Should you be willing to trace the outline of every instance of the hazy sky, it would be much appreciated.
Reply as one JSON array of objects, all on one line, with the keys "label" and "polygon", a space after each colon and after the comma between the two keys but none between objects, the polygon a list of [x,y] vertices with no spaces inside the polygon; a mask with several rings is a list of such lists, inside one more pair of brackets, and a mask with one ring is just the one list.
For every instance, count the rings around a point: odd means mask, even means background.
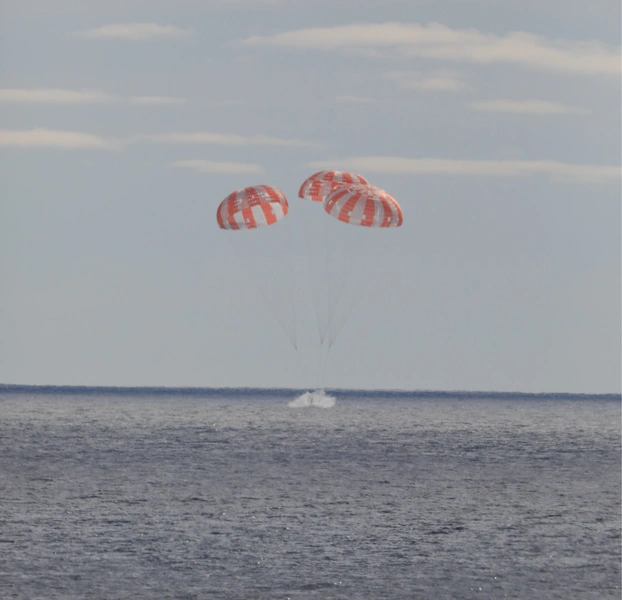
[{"label": "hazy sky", "polygon": [[[0,382],[22,384],[326,387],[585,392],[620,392],[620,160],[620,0],[158,0],[8,0],[0,10]],[[355,171],[392,194],[403,208],[405,225],[397,230],[373,231],[343,225],[296,195],[306,176],[325,168]],[[217,206],[233,189],[262,183],[278,187],[289,197],[290,213],[281,223],[257,232],[220,231],[215,216]],[[335,324],[344,323],[331,349],[321,350],[318,331],[335,301]]]}]

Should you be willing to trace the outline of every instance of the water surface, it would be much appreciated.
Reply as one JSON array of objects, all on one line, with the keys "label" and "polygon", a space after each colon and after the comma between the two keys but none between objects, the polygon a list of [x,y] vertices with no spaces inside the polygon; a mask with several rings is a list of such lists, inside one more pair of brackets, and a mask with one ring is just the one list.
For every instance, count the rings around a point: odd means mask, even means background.
[{"label": "water surface", "polygon": [[325,397],[302,397],[295,391],[38,390],[7,387],[0,391],[0,597],[26,599],[287,599],[529,599],[620,599],[620,401],[619,397],[568,397],[328,393]]}]

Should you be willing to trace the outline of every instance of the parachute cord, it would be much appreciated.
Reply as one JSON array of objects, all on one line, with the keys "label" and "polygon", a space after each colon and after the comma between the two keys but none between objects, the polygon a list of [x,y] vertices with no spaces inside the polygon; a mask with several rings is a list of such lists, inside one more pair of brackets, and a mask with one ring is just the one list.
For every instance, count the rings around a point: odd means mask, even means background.
[{"label": "parachute cord", "polygon": [[315,389],[321,389],[322,374],[323,352],[324,346],[323,342],[319,345],[318,359],[316,375],[316,382]]},{"label": "parachute cord", "polygon": [[324,380],[325,369],[326,369],[328,362],[328,357],[330,353],[330,345],[327,346],[326,352],[321,352],[325,345],[320,346],[320,365],[319,372],[317,389],[323,389],[322,384]]},{"label": "parachute cord", "polygon": [[[331,318],[331,334],[329,337],[329,350],[335,342],[339,334],[353,311],[359,300],[363,298],[371,282],[374,277],[367,273],[363,273],[362,281],[357,285],[354,271],[360,271],[361,267],[361,263],[354,263],[350,268],[352,275],[351,279],[354,293],[350,302],[344,307],[343,316],[339,321],[332,321],[336,315],[336,311]],[[352,256],[358,255],[358,251]]]},{"label": "parachute cord", "polygon": [[321,375],[321,368],[322,352],[322,348],[323,346],[320,342],[317,367],[316,372],[315,390],[316,389],[320,389]]},{"label": "parachute cord", "polygon": [[248,278],[251,282],[257,296],[262,299],[272,314],[274,318],[286,335],[290,343],[297,351],[296,342],[295,329],[293,339],[291,334],[283,323],[273,305],[262,290],[255,275],[252,270],[248,267],[240,254],[240,250],[232,238],[237,234],[234,232],[225,232],[234,256],[244,272],[248,275]]},{"label": "parachute cord", "polygon": [[311,234],[309,230],[309,225],[306,218],[302,220],[303,226],[303,236],[305,239],[305,243],[309,268],[313,297],[318,333],[321,345],[323,341],[323,337],[321,323],[321,310],[319,298],[319,291],[320,285],[318,282],[318,276],[317,271],[314,267],[312,258],[311,239]]},{"label": "parachute cord", "polygon": [[[337,327],[337,331],[334,330],[335,325],[334,321],[338,311],[338,305],[342,298],[344,291],[354,277],[354,271],[358,270],[360,265],[357,261],[360,257],[360,250],[363,244],[364,235],[362,231],[360,236],[357,231],[352,237],[357,241],[346,250],[347,254],[347,261],[345,271],[340,279],[332,309],[329,313],[328,322],[329,348],[333,344],[336,337],[344,323]],[[349,311],[352,307],[356,302],[356,297],[351,303]],[[347,313],[343,321],[347,320]]]},{"label": "parachute cord", "polygon": [[354,296],[351,302],[349,303],[344,311],[344,315],[340,322],[333,323],[334,328],[333,328],[331,337],[329,339],[329,350],[331,349],[337,338],[358,302],[363,296],[369,285],[371,278],[364,279],[364,281],[362,286]]},{"label": "parachute cord", "polygon": [[287,220],[285,224],[287,243],[288,260],[290,275],[288,278],[290,282],[289,289],[290,300],[291,302],[293,314],[293,330],[294,340],[293,344],[298,356],[297,339],[297,313],[296,309],[295,284],[296,279],[295,275],[294,260],[292,249],[292,244],[289,220]]},{"label": "parachute cord", "polygon": [[[331,300],[331,291],[332,289],[330,273],[330,246],[328,242],[327,225],[328,221],[324,218],[322,229],[322,244],[325,250],[326,266],[325,264],[327,294],[326,298],[327,318],[326,328],[321,338],[321,344],[328,333],[330,338],[330,330],[331,312],[330,308]],[[326,217],[330,217],[327,213]]]},{"label": "parachute cord", "polygon": [[288,263],[289,267],[290,275],[289,279],[291,283],[289,287],[289,293],[292,306],[294,325],[294,346],[296,359],[302,378],[303,385],[310,382],[311,378],[300,353],[297,346],[297,324],[296,293],[295,295],[297,276],[296,278],[295,262],[293,250],[293,244],[291,232],[291,226],[288,221],[286,229],[287,243],[287,251],[289,255]]}]

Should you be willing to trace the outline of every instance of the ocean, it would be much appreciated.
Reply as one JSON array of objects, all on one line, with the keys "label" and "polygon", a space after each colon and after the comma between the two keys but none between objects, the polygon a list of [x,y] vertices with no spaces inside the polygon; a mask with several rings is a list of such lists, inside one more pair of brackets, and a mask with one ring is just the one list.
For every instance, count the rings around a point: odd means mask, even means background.
[{"label": "ocean", "polygon": [[395,600],[430,599],[619,600],[621,596],[621,396],[592,396],[410,392],[371,392],[338,390],[305,394],[299,390],[48,388],[0,386],[0,599],[36,599]]}]

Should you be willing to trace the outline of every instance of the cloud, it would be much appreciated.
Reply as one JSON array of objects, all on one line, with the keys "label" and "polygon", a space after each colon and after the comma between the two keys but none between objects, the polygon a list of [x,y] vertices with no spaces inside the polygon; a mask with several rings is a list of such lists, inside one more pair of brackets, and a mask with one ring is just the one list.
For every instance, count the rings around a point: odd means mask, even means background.
[{"label": "cloud", "polygon": [[336,101],[340,103],[357,104],[366,104],[375,103],[376,99],[368,97],[350,96],[348,95],[336,96]]},{"label": "cloud", "polygon": [[74,35],[81,38],[90,39],[123,39],[137,41],[146,41],[164,38],[189,38],[192,34],[192,30],[171,26],[165,26],[154,23],[126,23],[109,25],[76,33]]},{"label": "cloud", "polygon": [[284,32],[268,36],[254,36],[241,41],[246,45],[268,45],[289,48],[329,50],[352,49],[376,52],[382,49],[393,49],[401,56],[483,64],[506,63],[541,70],[583,74],[621,75],[620,48],[605,45],[597,41],[574,41],[553,39],[522,32],[511,32],[502,36],[483,33],[475,29],[454,29],[438,23],[423,25],[416,23],[384,23],[380,24],[358,24],[321,28],[310,28]]},{"label": "cloud", "polygon": [[458,160],[435,158],[422,158],[418,159],[384,156],[372,156],[368,157],[354,157],[331,161],[318,161],[309,163],[310,167],[323,170],[334,169],[361,172],[374,172],[421,175],[453,175],[493,177],[519,177],[534,174],[547,174],[557,181],[589,183],[604,183],[612,181],[620,181],[621,171],[620,166],[582,165],[570,164],[554,161],[488,160]]},{"label": "cloud", "polygon": [[449,72],[441,71],[431,74],[424,74],[414,71],[392,71],[385,74],[385,79],[396,82],[400,87],[407,89],[412,89],[421,91],[438,92],[454,92],[464,89],[466,85],[456,74]]},{"label": "cloud", "polygon": [[193,160],[181,160],[170,163],[170,167],[181,168],[193,170],[197,172],[227,174],[263,174],[264,170],[258,165],[250,163],[222,162],[195,159]]},{"label": "cloud", "polygon": [[294,139],[283,139],[262,135],[258,135],[249,137],[236,134],[205,132],[199,132],[181,133],[176,133],[156,134],[135,136],[134,141],[143,141],[157,143],[200,144],[209,144],[229,146],[269,146],[292,147],[309,147],[313,148],[318,147],[317,143]]},{"label": "cloud", "polygon": [[185,98],[158,96],[139,96],[127,98],[94,90],[42,89],[6,89],[0,89],[0,103],[35,104],[66,104],[70,105],[81,104],[97,104],[128,103],[138,105],[153,105],[180,104],[185,102]]},{"label": "cloud", "polygon": [[475,110],[491,112],[513,113],[534,114],[590,114],[589,110],[573,107],[569,107],[558,103],[535,100],[520,101],[504,100],[494,100],[490,101],[482,101],[469,104],[469,107]]},{"label": "cloud", "polygon": [[321,146],[318,143],[295,139],[283,139],[262,135],[259,135],[248,138],[251,145],[273,146],[290,147],[296,147],[317,148]]},{"label": "cloud", "polygon": [[235,134],[224,134],[205,132],[195,132],[191,133],[183,133],[149,134],[137,136],[133,139],[137,141],[145,141],[157,143],[190,144],[209,144],[231,146],[243,146],[249,144],[249,139],[243,136]]},{"label": "cloud", "polygon": [[18,147],[41,148],[72,149],[115,149],[117,146],[109,140],[93,135],[80,132],[51,130],[45,129],[34,129],[32,130],[0,130],[0,147]]}]

